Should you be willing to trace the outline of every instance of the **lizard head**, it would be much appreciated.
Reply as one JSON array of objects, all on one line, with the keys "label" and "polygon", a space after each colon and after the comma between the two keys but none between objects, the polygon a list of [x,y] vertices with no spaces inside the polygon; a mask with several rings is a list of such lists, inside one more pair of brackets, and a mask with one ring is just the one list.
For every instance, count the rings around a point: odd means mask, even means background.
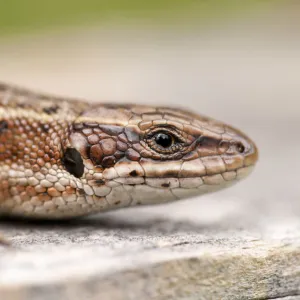
[{"label": "lizard head", "polygon": [[242,132],[220,122],[184,110],[131,105],[120,106],[121,105],[98,105],[85,112],[75,121],[70,130],[69,144],[65,151],[64,162],[66,169],[75,177],[85,196],[86,201],[95,205],[102,210],[140,204],[160,203],[194,196],[224,188],[244,178],[250,173],[258,158],[258,153],[255,144]]}]

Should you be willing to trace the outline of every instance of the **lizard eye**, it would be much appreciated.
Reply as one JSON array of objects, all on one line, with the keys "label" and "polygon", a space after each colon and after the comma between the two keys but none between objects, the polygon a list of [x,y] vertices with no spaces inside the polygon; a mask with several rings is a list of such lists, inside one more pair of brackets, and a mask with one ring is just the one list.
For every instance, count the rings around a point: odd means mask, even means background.
[{"label": "lizard eye", "polygon": [[172,154],[182,150],[185,144],[185,140],[183,138],[179,133],[174,130],[170,129],[171,128],[159,129],[158,128],[147,134],[146,141],[150,148],[155,151],[162,154]]},{"label": "lizard eye", "polygon": [[172,146],[174,142],[174,137],[169,134],[164,133],[160,132],[162,133],[157,133],[154,137],[156,144],[164,148],[168,148]]}]

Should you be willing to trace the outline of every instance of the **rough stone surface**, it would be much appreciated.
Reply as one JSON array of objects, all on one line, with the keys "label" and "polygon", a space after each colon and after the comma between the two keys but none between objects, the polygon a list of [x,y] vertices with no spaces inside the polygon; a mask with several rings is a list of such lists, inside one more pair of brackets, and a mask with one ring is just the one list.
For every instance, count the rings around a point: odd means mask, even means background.
[{"label": "rough stone surface", "polygon": [[[6,80],[47,91],[98,99],[99,95],[120,101],[155,101],[162,103],[163,99],[174,105],[185,105],[197,111],[229,122],[247,132],[257,143],[260,150],[260,162],[251,177],[233,188],[214,194],[173,204],[122,210],[89,218],[60,223],[46,223],[11,220],[1,220],[0,232],[13,243],[11,248],[0,247],[0,300],[67,299],[112,299],[117,300],[146,299],[231,299],[273,299],[300,300],[300,238],[299,131],[300,125],[299,88],[299,31],[294,30],[298,17],[290,29],[286,23],[279,32],[272,27],[259,31],[247,28],[239,37],[236,31],[223,33],[169,36],[170,44],[164,42],[166,37],[153,35],[151,39],[135,37],[130,33],[120,39],[117,34],[89,34],[80,36],[58,37],[47,40],[40,39],[0,46],[0,79]],[[53,53],[53,42],[60,48]],[[160,53],[169,53],[163,61]],[[287,33],[294,38],[288,43]],[[156,43],[155,50],[148,51]],[[66,57],[69,65],[65,69]],[[17,56],[12,49],[18,49]]]}]

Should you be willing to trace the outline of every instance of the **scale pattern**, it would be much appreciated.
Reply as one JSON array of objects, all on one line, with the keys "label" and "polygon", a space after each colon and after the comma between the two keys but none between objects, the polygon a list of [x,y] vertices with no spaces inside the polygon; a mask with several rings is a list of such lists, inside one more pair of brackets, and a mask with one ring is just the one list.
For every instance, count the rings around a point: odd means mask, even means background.
[{"label": "scale pattern", "polygon": [[[34,217],[58,218],[79,216],[112,209],[142,204],[162,203],[198,195],[226,187],[247,176],[251,171],[258,157],[256,146],[250,139],[238,130],[215,120],[178,109],[131,105],[93,104],[82,101],[72,101],[68,99],[46,96],[0,83],[0,213]],[[156,145],[154,136],[161,131],[173,136],[176,142],[172,148],[163,148]]]}]

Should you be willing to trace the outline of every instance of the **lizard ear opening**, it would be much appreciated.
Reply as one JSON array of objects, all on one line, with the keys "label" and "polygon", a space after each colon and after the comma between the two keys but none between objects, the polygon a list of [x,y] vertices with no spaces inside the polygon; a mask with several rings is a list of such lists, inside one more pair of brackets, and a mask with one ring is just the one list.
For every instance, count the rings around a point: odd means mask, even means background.
[{"label": "lizard ear opening", "polygon": [[64,154],[62,161],[67,171],[76,177],[79,178],[83,175],[84,171],[84,167],[83,160],[79,152],[74,148],[67,148]]}]

